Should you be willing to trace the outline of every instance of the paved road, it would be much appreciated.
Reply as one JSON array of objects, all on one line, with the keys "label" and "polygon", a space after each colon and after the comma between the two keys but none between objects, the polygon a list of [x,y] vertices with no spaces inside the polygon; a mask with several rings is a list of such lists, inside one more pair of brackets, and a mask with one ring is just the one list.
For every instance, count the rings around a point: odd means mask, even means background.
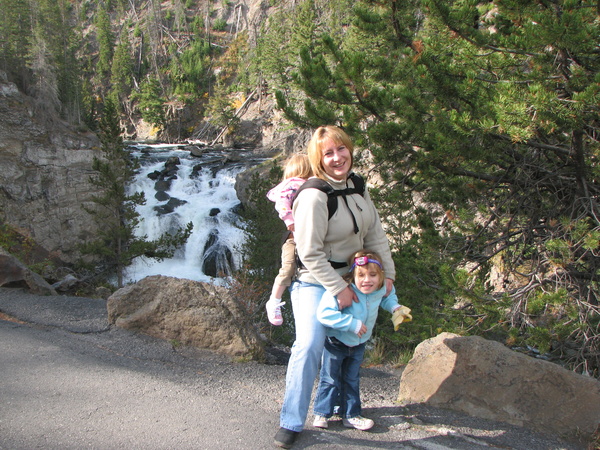
[{"label": "paved road", "polygon": [[[284,387],[285,366],[235,362],[214,353],[190,348],[175,348],[168,342],[108,326],[104,301],[74,297],[43,297],[31,295],[20,289],[0,288],[0,449],[145,449],[274,449],[273,437],[278,427],[278,415]],[[390,368],[363,370],[362,385],[365,415],[374,419],[378,425],[369,433],[346,429],[336,422],[325,432],[309,426],[300,436],[295,449],[454,449],[463,450],[496,448],[529,450],[578,449],[553,437],[543,436],[518,428],[417,405],[403,407],[394,404],[399,382],[399,373]]]}]

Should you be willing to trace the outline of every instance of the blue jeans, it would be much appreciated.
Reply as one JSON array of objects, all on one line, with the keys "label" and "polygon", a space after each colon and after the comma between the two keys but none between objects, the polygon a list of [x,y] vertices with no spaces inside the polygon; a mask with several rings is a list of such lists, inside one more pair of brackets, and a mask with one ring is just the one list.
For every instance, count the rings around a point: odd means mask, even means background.
[{"label": "blue jeans", "polygon": [[316,319],[316,309],[325,291],[324,286],[294,281],[290,288],[290,295],[294,316],[296,335],[287,368],[285,394],[280,416],[280,427],[297,432],[302,431],[308,413],[312,392],[322,355],[325,338],[325,327]]},{"label": "blue jeans", "polygon": [[325,343],[319,384],[314,404],[314,414],[330,418],[336,405],[340,404],[340,415],[345,418],[352,418],[361,415],[360,386],[360,378],[359,374],[360,366],[363,360],[365,349],[365,343],[352,347],[346,345],[335,338],[328,337]]}]

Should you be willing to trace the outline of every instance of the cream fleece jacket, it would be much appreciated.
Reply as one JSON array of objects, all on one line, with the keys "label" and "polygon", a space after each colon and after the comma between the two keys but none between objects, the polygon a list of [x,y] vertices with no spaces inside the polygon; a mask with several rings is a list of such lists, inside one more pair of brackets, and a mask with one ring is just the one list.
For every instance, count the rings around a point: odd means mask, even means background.
[{"label": "cream fleece jacket", "polygon": [[[362,249],[366,249],[377,252],[381,256],[386,278],[395,279],[395,270],[387,237],[381,225],[380,218],[365,186],[364,197],[357,193],[347,196],[348,207],[342,196],[338,197],[338,207],[332,218],[328,221],[327,195],[317,189],[303,189],[293,203],[293,212],[295,223],[295,237],[298,255],[306,268],[298,269],[298,279],[305,282],[323,285],[334,297],[349,285],[341,277],[349,271],[349,267],[334,270],[328,261],[343,262],[347,263],[352,254]],[[352,186],[352,180],[338,181],[329,178],[325,180],[336,190]],[[360,229],[356,235],[354,231],[351,210]]]}]

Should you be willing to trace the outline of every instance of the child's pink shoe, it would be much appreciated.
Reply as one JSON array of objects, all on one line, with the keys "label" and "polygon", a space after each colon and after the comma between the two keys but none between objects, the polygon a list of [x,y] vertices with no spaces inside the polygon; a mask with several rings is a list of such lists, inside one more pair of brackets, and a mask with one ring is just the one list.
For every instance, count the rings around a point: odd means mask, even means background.
[{"label": "child's pink shoe", "polygon": [[266,305],[265,305],[269,321],[272,325],[276,326],[280,326],[283,322],[283,318],[281,312],[281,307],[286,303],[279,300],[281,299],[270,298]]}]

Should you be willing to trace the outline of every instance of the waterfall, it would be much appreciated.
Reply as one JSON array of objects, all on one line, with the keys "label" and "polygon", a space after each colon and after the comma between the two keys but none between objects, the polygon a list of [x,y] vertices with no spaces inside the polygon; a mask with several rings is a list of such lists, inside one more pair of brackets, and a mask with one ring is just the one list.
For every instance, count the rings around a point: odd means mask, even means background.
[{"label": "waterfall", "polygon": [[244,224],[236,212],[240,205],[234,188],[236,175],[248,167],[248,162],[226,163],[223,151],[207,151],[200,156],[192,156],[190,151],[176,145],[133,145],[128,148],[134,157],[138,158],[140,166],[136,176],[128,188],[129,193],[144,192],[147,204],[136,207],[141,220],[136,232],[138,236],[146,236],[150,240],[156,239],[164,233],[185,227],[188,222],[193,222],[193,231],[185,246],[178,250],[173,258],[159,262],[146,258],[138,258],[126,269],[126,282],[136,282],[149,275],[163,275],[200,281],[219,282],[219,275],[228,275],[241,264],[241,256],[238,250],[245,240]]}]

